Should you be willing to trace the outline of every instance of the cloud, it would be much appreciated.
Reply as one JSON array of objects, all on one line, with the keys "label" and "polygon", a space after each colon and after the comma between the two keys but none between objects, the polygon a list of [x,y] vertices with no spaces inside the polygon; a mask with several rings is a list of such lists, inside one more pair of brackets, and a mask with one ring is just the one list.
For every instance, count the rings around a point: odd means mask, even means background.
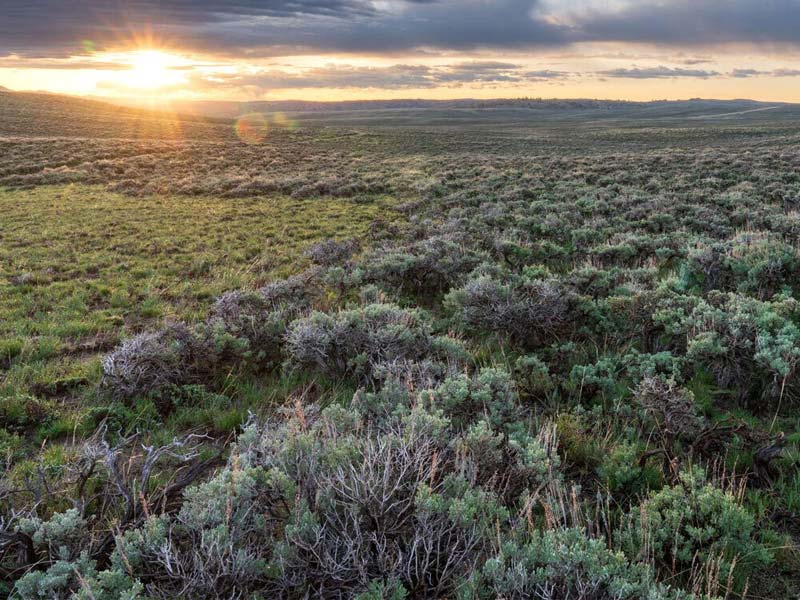
[{"label": "cloud", "polygon": [[686,59],[680,60],[681,64],[691,66],[701,64],[708,64],[712,62],[712,60],[708,58],[690,58]]},{"label": "cloud", "polygon": [[[350,19],[374,14],[376,10],[371,2],[364,0],[232,0],[228,2],[216,0],[71,0],[9,0],[4,3],[2,19],[0,23],[0,52],[38,56],[59,55],[80,52],[85,41],[100,49],[146,35],[152,35],[156,40],[176,42],[192,40],[218,27],[230,33],[237,29],[246,31],[248,22],[297,19],[303,17],[322,17],[340,19]],[[234,46],[237,42],[235,35],[229,40]]]},{"label": "cloud", "polygon": [[731,70],[730,76],[736,78],[745,78],[765,76],[772,77],[793,77],[800,76],[800,69],[777,69],[769,71],[760,70],[749,68]]},{"label": "cloud", "polygon": [[0,56],[0,68],[21,69],[73,70],[85,69],[111,71],[121,71],[130,70],[130,66],[116,62],[92,60],[80,60],[59,58],[55,59],[43,58],[22,58],[15,56]]},{"label": "cloud", "polygon": [[5,0],[0,25],[0,53],[47,57],[66,56],[82,52],[82,42],[89,39],[97,50],[129,43],[132,38],[148,34],[161,43],[194,50],[240,57],[281,56],[302,53],[337,53],[346,52],[384,54],[423,49],[454,50],[559,47],[579,42],[638,42],[685,47],[699,47],[733,43],[777,43],[800,44],[800,0],[562,0],[194,0]]},{"label": "cloud", "polygon": [[639,42],[688,46],[707,46],[732,43],[800,43],[800,2],[796,0],[671,0],[667,2],[659,0],[626,0],[615,3],[588,2],[575,10],[570,10],[570,1],[562,16],[575,30],[578,38],[591,41]]},{"label": "cloud", "polygon": [[[384,67],[370,67],[347,65],[332,65],[295,71],[280,69],[265,69],[243,73],[191,74],[185,86],[198,90],[233,91],[259,96],[272,90],[315,88],[408,89],[422,89],[500,84],[521,85],[551,81],[561,81],[582,76],[581,73],[545,69],[541,70],[528,70],[516,63],[490,61],[469,62],[435,66],[400,64]],[[744,78],[764,76],[783,77],[800,76],[800,70],[784,69],[765,71],[749,68],[738,68],[726,73],[710,70],[658,66],[609,69],[592,74],[601,78],[639,79],[716,78]]]},{"label": "cloud", "polygon": [[663,66],[642,68],[637,67],[631,68],[620,68],[596,72],[595,74],[602,77],[611,78],[646,79],[689,78],[698,78],[703,79],[727,77],[741,79],[756,77],[787,77],[800,76],[800,69],[777,69],[769,71],[747,68],[735,68],[726,73],[709,70],[674,68]]},{"label": "cloud", "polygon": [[528,71],[524,73],[524,78],[529,81],[540,81],[560,79],[567,79],[571,74],[563,71],[545,70],[535,70],[533,71]]},{"label": "cloud", "polygon": [[[228,86],[246,88],[262,91],[273,89],[312,88],[377,88],[392,89],[415,88],[431,88],[437,85],[432,69],[426,66],[401,64],[388,67],[331,66],[308,69],[298,73],[291,73],[280,70],[272,70],[241,76],[232,76],[225,81]],[[215,86],[217,82],[211,81],[211,87]]]},{"label": "cloud", "polygon": [[301,19],[236,22],[204,32],[203,43],[216,46],[222,51],[230,51],[237,42],[251,55],[282,55],[307,52],[348,52],[383,54],[423,49],[468,50],[482,48],[525,48],[568,44],[567,29],[548,23],[533,14],[539,0],[439,0],[427,2],[397,1],[380,3],[381,9],[370,14],[344,19],[330,19],[316,15]]},{"label": "cloud", "polygon": [[595,74],[603,77],[614,78],[645,79],[689,78],[700,78],[705,79],[721,75],[716,71],[696,69],[672,68],[664,66],[657,67],[635,68],[622,68],[600,71]]},{"label": "cloud", "polygon": [[59,0],[10,0],[11,8],[5,8],[0,25],[0,53],[14,53],[32,56],[63,55],[79,51],[82,40],[91,40],[97,49],[103,49],[126,40],[138,32],[149,31],[158,40],[199,50],[242,55],[286,55],[292,52],[370,51],[379,53],[423,47],[462,49],[484,46],[509,47],[561,44],[567,42],[564,29],[534,17],[533,10],[540,0],[315,0],[234,0],[230,2],[215,0],[74,0],[70,3]]},{"label": "cloud", "polygon": [[498,62],[474,62],[454,65],[449,67],[432,70],[430,74],[432,79],[439,85],[466,83],[481,83],[520,82],[523,78],[518,72],[519,66],[514,64]]},{"label": "cloud", "polygon": [[[398,64],[386,67],[370,67],[347,65],[332,65],[295,71],[280,69],[266,69],[242,73],[192,73],[188,77],[184,87],[197,91],[222,91],[233,92],[252,97],[259,97],[272,90],[317,88],[402,89],[427,89],[441,87],[455,88],[468,85],[479,85],[520,84],[568,78],[572,73],[554,71],[525,71],[519,64],[489,61],[470,62],[433,66]],[[105,89],[121,89],[117,82],[104,82],[101,86]]]},{"label": "cloud", "polygon": [[730,76],[736,78],[748,78],[756,76],[769,75],[769,72],[748,68],[742,69],[738,68],[731,71]]}]

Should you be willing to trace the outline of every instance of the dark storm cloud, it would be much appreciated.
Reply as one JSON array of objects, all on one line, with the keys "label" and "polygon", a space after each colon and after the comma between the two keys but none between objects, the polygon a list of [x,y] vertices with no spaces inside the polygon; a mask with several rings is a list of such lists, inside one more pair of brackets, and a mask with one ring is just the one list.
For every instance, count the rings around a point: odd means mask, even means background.
[{"label": "dark storm cloud", "polygon": [[575,24],[582,38],[589,40],[625,41],[685,45],[711,45],[725,43],[800,43],[800,0],[671,0],[667,2],[650,0],[642,2],[631,2],[625,9],[614,11],[594,10],[590,8],[575,16]]},{"label": "dark storm cloud", "polygon": [[277,54],[288,51],[380,51],[403,50],[423,46],[462,48],[481,46],[511,46],[566,43],[567,39],[561,29],[533,18],[530,13],[539,0],[383,0],[237,0],[223,3],[217,0],[113,1],[11,0],[0,20],[0,53],[49,56],[72,53],[81,47],[82,40],[91,40],[99,49],[114,44],[137,32],[151,31],[156,39],[206,50],[236,54]]},{"label": "dark storm cloud", "polygon": [[[39,55],[68,53],[81,49],[85,39],[99,47],[127,40],[134,35],[151,32],[159,39],[178,42],[195,40],[204,33],[217,27],[228,30],[230,25],[240,24],[241,32],[247,32],[246,21],[254,19],[295,19],[303,17],[324,17],[342,19],[361,17],[374,13],[373,5],[363,0],[235,0],[228,2],[217,0],[10,0],[4,4],[0,21],[0,52]],[[235,28],[231,28],[231,45],[238,46]],[[407,0],[418,4],[420,0]]]},{"label": "dark storm cloud", "polygon": [[484,47],[506,48],[561,45],[569,42],[567,28],[550,24],[533,15],[539,0],[433,0],[429,2],[398,0],[389,0],[363,14],[334,19],[323,15],[308,15],[302,18],[250,20],[232,20],[203,32],[202,43],[223,51],[236,51],[254,55],[277,55],[295,52],[359,52],[379,54],[406,51],[419,48],[462,50]]},{"label": "dark storm cloud", "polygon": [[30,56],[62,56],[80,52],[83,40],[91,40],[98,49],[121,42],[142,31],[151,31],[157,40],[200,50],[246,56],[311,52],[363,52],[384,53],[425,47],[456,50],[486,47],[498,49],[564,45],[580,41],[627,41],[699,46],[731,42],[777,42],[800,43],[800,0],[643,0],[610,8],[607,2],[549,2],[538,0],[235,0],[228,2],[218,0],[4,0],[0,17],[0,54],[13,53]]}]

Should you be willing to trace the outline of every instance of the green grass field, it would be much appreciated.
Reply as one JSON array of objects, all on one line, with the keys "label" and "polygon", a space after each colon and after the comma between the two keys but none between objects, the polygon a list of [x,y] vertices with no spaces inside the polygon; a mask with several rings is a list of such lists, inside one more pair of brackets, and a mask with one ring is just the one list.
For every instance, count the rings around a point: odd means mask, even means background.
[{"label": "green grass field", "polygon": [[35,441],[70,431],[93,406],[94,388],[100,375],[100,357],[130,335],[173,321],[196,321],[203,317],[209,305],[226,290],[257,287],[271,280],[294,273],[306,265],[303,249],[319,239],[361,237],[374,217],[392,210],[389,198],[358,204],[344,200],[297,200],[289,198],[247,198],[224,200],[205,197],[162,196],[134,198],[91,186],[69,185],[0,192],[0,211],[3,215],[0,246],[0,390],[6,416],[34,401],[25,411],[46,415]]}]

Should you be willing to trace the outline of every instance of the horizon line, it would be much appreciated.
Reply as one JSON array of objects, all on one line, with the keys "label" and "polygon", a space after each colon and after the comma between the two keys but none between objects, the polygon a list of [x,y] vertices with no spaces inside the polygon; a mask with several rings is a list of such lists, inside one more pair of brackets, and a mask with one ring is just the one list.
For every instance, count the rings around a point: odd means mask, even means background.
[{"label": "horizon line", "polygon": [[258,99],[252,100],[200,98],[160,98],[156,96],[141,97],[125,96],[100,96],[89,94],[73,94],[43,90],[23,89],[15,89],[0,85],[0,92],[4,91],[12,93],[51,95],[115,104],[115,100],[142,103],[224,103],[235,104],[278,103],[339,104],[376,102],[427,102],[432,103],[465,102],[469,101],[484,103],[507,101],[551,102],[558,101],[586,101],[637,104],[645,104],[661,102],[668,103],[675,103],[696,101],[717,102],[748,102],[785,105],[800,105],[800,101],[796,102],[781,100],[767,100],[744,97],[730,98],[700,97],[701,96],[675,99],[653,98],[646,100],[635,100],[620,98],[577,96],[573,97],[513,96],[501,96],[489,98],[480,98],[469,96],[450,98],[403,97],[399,98],[362,98],[335,100],[327,100],[296,98],[284,99]]}]

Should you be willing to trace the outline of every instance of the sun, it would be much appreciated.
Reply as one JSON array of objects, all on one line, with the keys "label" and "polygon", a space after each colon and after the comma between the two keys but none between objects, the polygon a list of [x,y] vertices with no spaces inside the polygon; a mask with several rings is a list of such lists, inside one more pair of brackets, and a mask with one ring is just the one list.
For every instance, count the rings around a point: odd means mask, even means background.
[{"label": "sun", "polygon": [[155,89],[178,83],[182,78],[177,68],[181,66],[182,62],[178,57],[162,51],[149,49],[147,50],[136,50],[125,53],[122,61],[129,65],[130,69],[125,72],[125,82],[127,86],[140,89]]},{"label": "sun", "polygon": [[102,70],[97,71],[102,75],[94,87],[105,96],[121,96],[129,98],[152,99],[162,102],[169,98],[184,94],[191,89],[192,73],[197,65],[195,57],[182,52],[169,50],[166,46],[136,45],[130,44],[116,49],[93,54],[88,60],[95,61],[102,65]]}]

